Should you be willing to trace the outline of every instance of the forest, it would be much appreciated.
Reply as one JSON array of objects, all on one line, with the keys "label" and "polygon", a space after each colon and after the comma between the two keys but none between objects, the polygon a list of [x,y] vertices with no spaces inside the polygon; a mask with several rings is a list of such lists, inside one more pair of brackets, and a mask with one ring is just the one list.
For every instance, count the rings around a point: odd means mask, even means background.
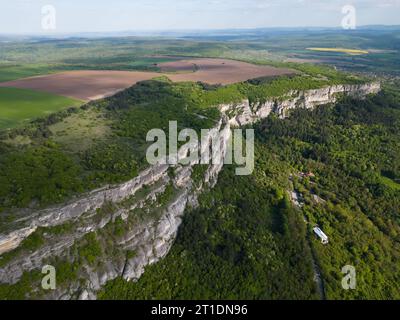
[{"label": "forest", "polygon": [[[98,297],[105,299],[359,299],[400,299],[400,267],[398,263],[400,256],[400,147],[400,99],[396,86],[386,86],[382,93],[362,101],[347,98],[334,105],[323,106],[313,110],[295,110],[287,120],[270,117],[256,126],[256,167],[252,176],[235,177],[233,168],[227,166],[223,169],[216,187],[202,195],[199,208],[187,211],[174,246],[165,259],[146,268],[144,275],[136,282],[129,282],[119,279],[109,282]],[[355,290],[343,290],[341,283],[343,276],[341,270],[346,265],[354,266],[357,273],[357,286]],[[319,225],[330,237],[329,245],[322,245],[312,232],[312,227]],[[292,189],[301,194],[303,205],[300,209],[290,202],[289,193]],[[324,293],[319,292],[314,279],[315,263],[323,278]],[[307,178],[300,172],[312,172]]]},{"label": "forest", "polygon": [[[397,83],[388,82],[381,93],[363,100],[343,97],[338,103],[319,107],[314,110],[295,109],[286,120],[273,115],[255,125],[256,137],[256,162],[252,176],[237,177],[233,166],[223,167],[217,186],[201,195],[199,208],[187,210],[176,241],[165,259],[148,267],[140,281],[129,283],[121,279],[110,281],[98,295],[104,299],[316,299],[399,299],[400,259],[400,145],[400,96]],[[144,161],[145,137],[148,130],[155,128],[167,129],[169,119],[178,120],[178,130],[189,127],[197,130],[214,126],[220,115],[216,105],[248,98],[253,102],[280,96],[290,90],[303,90],[341,83],[364,83],[367,79],[344,74],[328,67],[298,66],[299,75],[269,79],[258,79],[228,86],[209,86],[199,83],[172,83],[164,78],[142,82],[109,98],[89,103],[82,107],[65,110],[34,121],[25,127],[1,132],[0,147],[0,228],[6,227],[17,218],[23,208],[33,210],[64,201],[105,184],[123,182],[133,177],[147,165]],[[95,234],[89,234],[75,250],[80,258],[90,264],[102,251]],[[346,291],[341,287],[342,267],[350,264],[357,269],[357,290]],[[0,286],[0,293],[5,296],[22,294],[31,281],[27,273],[17,286]],[[22,250],[32,250],[43,243],[43,233],[40,229],[22,245]],[[330,238],[330,245],[323,246],[311,231],[318,224]],[[76,276],[77,265],[59,264],[65,275],[65,281]],[[293,190],[301,196],[301,209],[292,203],[290,195]],[[323,293],[314,280],[316,270],[320,271],[323,281]],[[115,237],[124,230],[117,222],[110,232]],[[167,188],[165,196],[168,200],[174,190]],[[199,176],[203,169],[197,166],[194,176]],[[17,251],[4,256],[4,264]]]},{"label": "forest", "polygon": [[105,185],[127,181],[148,165],[145,159],[146,149],[148,145],[145,139],[148,131],[155,128],[162,129],[167,132],[169,120],[178,121],[178,131],[188,127],[196,130],[212,128],[220,118],[220,111],[216,108],[219,104],[238,102],[246,98],[253,102],[262,101],[272,97],[278,98],[291,90],[302,90],[313,89],[340,83],[365,83],[368,79],[341,72],[328,67],[316,67],[292,64],[298,69],[299,75],[260,79],[226,86],[212,86],[201,83],[182,82],[174,83],[163,77],[154,80],[141,82],[109,98],[91,102],[79,108],[69,108],[35,120],[21,128],[0,131],[0,212],[7,211],[10,215],[0,216],[0,221],[6,217],[10,220],[14,219],[12,211],[25,208],[35,209],[62,202],[82,193]]}]

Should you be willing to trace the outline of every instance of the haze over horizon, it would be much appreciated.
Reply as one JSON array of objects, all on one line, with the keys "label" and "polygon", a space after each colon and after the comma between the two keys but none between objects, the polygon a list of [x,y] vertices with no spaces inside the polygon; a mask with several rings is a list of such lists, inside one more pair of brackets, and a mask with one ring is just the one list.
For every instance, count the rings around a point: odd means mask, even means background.
[{"label": "haze over horizon", "polygon": [[[340,27],[343,17],[342,8],[347,5],[353,5],[356,10],[357,26],[368,25],[398,25],[400,14],[400,0],[248,0],[130,0],[116,0],[112,2],[101,0],[88,0],[84,1],[70,0],[18,0],[10,1],[0,0],[0,34],[39,34],[48,35],[68,33],[102,32],[143,31],[243,29],[285,27]],[[49,5],[55,8],[56,28],[51,30],[43,30],[42,23],[44,14],[42,8]]]}]

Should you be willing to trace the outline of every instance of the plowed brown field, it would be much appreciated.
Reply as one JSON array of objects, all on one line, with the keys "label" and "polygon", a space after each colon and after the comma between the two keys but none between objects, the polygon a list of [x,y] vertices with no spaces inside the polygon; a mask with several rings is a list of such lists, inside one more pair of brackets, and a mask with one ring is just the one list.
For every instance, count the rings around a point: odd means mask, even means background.
[{"label": "plowed brown field", "polygon": [[175,82],[188,81],[199,81],[211,84],[229,84],[248,80],[254,78],[292,74],[292,70],[256,65],[238,61],[222,59],[209,59],[198,58],[158,64],[163,73],[151,72],[127,71],[110,71],[106,70],[98,71],[72,71],[64,72],[42,76],[33,77],[7,82],[0,83],[0,87],[11,87],[31,89],[53,93],[86,101],[99,99],[108,96],[112,95],[119,91],[129,87],[140,81],[149,80],[164,75]]}]

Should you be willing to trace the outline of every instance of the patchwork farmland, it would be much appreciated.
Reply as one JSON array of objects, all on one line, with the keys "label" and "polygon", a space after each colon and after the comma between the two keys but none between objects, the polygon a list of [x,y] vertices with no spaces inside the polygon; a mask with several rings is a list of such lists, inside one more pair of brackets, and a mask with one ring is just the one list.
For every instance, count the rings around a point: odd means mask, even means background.
[{"label": "patchwork farmland", "polygon": [[158,65],[162,72],[122,71],[100,70],[92,70],[70,71],[0,83],[0,87],[10,87],[28,89],[47,92],[72,98],[87,101],[94,100],[110,96],[121,90],[129,87],[140,81],[148,80],[162,76],[166,76],[173,82],[191,81],[196,82],[200,81],[210,84],[220,84],[225,85],[248,80],[254,78],[285,75],[292,74],[294,71],[287,69],[256,65],[244,62],[224,59],[207,59],[199,58],[162,63]]}]

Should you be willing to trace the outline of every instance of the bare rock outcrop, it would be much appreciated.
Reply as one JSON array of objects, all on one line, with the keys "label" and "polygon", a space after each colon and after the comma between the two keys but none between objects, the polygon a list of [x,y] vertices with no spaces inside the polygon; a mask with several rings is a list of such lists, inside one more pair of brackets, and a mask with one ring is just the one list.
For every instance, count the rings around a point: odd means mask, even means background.
[{"label": "bare rock outcrop", "polygon": [[[111,244],[107,244],[116,255],[104,255],[97,266],[85,265],[79,272],[80,281],[74,281],[48,293],[45,298],[56,299],[96,299],[96,294],[108,281],[121,277],[129,281],[139,279],[147,266],[158,261],[167,255],[175,239],[185,211],[188,206],[196,207],[198,196],[205,187],[213,187],[218,179],[228,147],[232,126],[240,126],[253,123],[274,113],[284,119],[293,108],[313,108],[319,105],[336,102],[341,94],[362,98],[381,89],[378,83],[360,85],[343,85],[305,91],[291,91],[285,97],[252,104],[247,100],[238,103],[219,106],[223,117],[209,133],[207,139],[217,139],[220,148],[219,161],[210,164],[203,173],[200,181],[194,181],[193,172],[196,164],[180,165],[157,164],[150,167],[131,180],[116,186],[107,186],[84,195],[65,204],[34,212],[19,220],[12,226],[13,231],[0,236],[0,264],[2,254],[18,247],[20,243],[39,228],[50,228],[72,222],[74,229],[68,233],[55,237],[49,236],[49,241],[39,249],[16,256],[0,268],[0,283],[13,284],[19,281],[24,272],[40,269],[51,257],[58,257],[74,263],[73,246],[88,234],[94,231],[101,231],[118,219],[122,219],[129,227],[123,235],[114,239]],[[160,204],[158,200],[171,184],[176,192],[166,204]],[[117,207],[109,214],[100,214],[101,208],[110,203]],[[187,153],[182,147],[178,153],[178,158],[183,159]],[[204,145],[198,145],[200,155],[206,151]],[[143,217],[137,218],[137,209],[144,213]],[[145,195],[137,195],[147,189]],[[87,284],[81,285],[82,278]],[[171,177],[171,168],[175,173]]]},{"label": "bare rock outcrop", "polygon": [[267,100],[263,102],[258,102],[251,105],[248,99],[244,100],[240,103],[234,104],[221,105],[220,109],[231,117],[230,121],[233,126],[240,126],[253,123],[259,120],[268,117],[272,112],[283,118],[287,117],[291,109],[302,108],[311,109],[317,106],[337,102],[341,95],[345,95],[357,98],[362,99],[371,94],[375,94],[379,92],[381,88],[380,83],[373,83],[354,85],[340,85],[323,88],[304,91],[291,91],[284,97],[279,97]]}]

